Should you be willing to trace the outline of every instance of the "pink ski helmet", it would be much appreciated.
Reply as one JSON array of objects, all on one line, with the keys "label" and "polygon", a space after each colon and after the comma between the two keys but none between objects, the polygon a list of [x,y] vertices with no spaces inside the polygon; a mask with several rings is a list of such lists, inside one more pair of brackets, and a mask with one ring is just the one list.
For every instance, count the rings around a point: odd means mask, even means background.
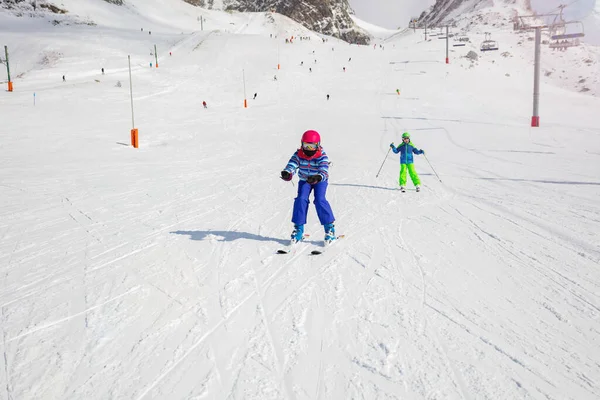
[{"label": "pink ski helmet", "polygon": [[320,135],[317,131],[313,130],[309,130],[303,133],[301,140],[301,143],[314,143],[320,146]]}]

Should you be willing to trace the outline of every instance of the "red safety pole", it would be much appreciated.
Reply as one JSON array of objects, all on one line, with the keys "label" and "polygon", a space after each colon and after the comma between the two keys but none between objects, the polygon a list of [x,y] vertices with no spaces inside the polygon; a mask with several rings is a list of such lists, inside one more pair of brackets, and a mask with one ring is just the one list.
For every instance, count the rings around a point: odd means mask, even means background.
[{"label": "red safety pole", "polygon": [[449,64],[449,29],[447,25],[446,28],[446,64]]},{"label": "red safety pole", "polygon": [[541,45],[541,27],[537,27],[535,30],[535,50],[534,73],[534,82],[533,105],[533,115],[531,121],[531,127],[540,127],[539,106],[539,99],[540,95],[539,91],[540,71]]}]

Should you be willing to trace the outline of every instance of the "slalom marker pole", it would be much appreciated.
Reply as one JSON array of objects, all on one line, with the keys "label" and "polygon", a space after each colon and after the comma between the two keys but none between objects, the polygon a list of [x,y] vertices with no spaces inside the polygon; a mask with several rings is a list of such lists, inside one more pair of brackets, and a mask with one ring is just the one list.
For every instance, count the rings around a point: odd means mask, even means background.
[{"label": "slalom marker pole", "polygon": [[436,176],[441,183],[443,183],[442,181],[431,164],[428,159],[426,155],[425,154],[424,152],[423,154],[424,156],[429,165]]},{"label": "slalom marker pole", "polygon": [[377,178],[382,169],[385,162],[386,161],[390,151],[391,151],[391,147],[390,147],[387,152],[382,164],[381,165],[381,166],[376,176],[376,178]]}]

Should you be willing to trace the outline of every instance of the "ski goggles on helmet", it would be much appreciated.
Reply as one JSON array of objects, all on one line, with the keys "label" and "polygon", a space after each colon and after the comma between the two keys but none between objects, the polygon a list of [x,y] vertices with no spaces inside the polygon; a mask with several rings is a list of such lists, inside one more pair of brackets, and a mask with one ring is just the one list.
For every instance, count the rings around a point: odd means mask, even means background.
[{"label": "ski goggles on helmet", "polygon": [[308,151],[314,151],[318,150],[319,146],[319,143],[312,143],[302,142],[302,149]]}]

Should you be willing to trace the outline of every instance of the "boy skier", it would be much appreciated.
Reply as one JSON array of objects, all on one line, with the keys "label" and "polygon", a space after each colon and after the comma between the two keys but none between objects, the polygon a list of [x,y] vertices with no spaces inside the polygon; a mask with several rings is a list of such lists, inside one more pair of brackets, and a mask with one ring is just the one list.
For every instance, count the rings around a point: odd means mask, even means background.
[{"label": "boy skier", "polygon": [[414,167],[413,160],[413,154],[424,154],[425,152],[416,148],[410,139],[410,134],[406,131],[402,136],[402,143],[397,148],[393,143],[389,144],[395,154],[400,153],[400,159],[401,167],[399,181],[400,188],[402,192],[405,192],[406,178],[406,172],[408,171],[412,181],[416,188],[417,193],[420,191],[420,180]]},{"label": "boy skier", "polygon": [[325,196],[328,184],[328,178],[329,160],[327,155],[320,145],[320,134],[312,129],[302,134],[301,146],[292,156],[287,165],[281,173],[281,180],[290,181],[297,169],[299,178],[298,187],[298,194],[294,202],[292,221],[294,225],[294,229],[291,235],[292,244],[299,242],[303,239],[304,227],[306,223],[309,203],[309,195],[314,189],[314,202],[318,217],[325,230],[325,243],[329,244],[336,239],[334,224],[335,219],[330,205]]}]

